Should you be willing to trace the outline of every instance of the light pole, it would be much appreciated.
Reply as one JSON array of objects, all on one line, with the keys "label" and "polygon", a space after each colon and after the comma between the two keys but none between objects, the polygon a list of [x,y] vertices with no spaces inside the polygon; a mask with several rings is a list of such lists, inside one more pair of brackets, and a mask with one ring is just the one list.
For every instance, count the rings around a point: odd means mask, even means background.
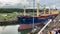
[{"label": "light pole", "polygon": [[32,26],[34,30],[34,16],[35,6],[35,0],[33,0],[33,25],[32,23],[33,26]]}]

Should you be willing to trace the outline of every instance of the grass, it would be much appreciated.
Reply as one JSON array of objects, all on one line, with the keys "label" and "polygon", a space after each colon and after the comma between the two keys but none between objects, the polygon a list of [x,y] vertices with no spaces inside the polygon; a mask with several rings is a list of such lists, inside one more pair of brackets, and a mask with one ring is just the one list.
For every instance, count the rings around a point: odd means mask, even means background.
[{"label": "grass", "polygon": [[[8,19],[15,18],[18,14],[17,15],[14,11],[14,13],[2,13],[4,14],[0,13],[0,19]],[[6,16],[5,17],[5,15],[6,15]]]}]

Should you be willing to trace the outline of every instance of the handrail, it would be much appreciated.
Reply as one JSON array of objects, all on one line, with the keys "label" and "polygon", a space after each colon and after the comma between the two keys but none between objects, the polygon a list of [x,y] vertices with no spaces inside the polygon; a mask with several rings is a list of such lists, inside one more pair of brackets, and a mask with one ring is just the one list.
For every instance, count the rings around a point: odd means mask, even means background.
[{"label": "handrail", "polygon": [[52,19],[50,19],[46,25],[38,32],[38,34],[42,34],[41,33],[46,27],[50,22],[51,24]]}]

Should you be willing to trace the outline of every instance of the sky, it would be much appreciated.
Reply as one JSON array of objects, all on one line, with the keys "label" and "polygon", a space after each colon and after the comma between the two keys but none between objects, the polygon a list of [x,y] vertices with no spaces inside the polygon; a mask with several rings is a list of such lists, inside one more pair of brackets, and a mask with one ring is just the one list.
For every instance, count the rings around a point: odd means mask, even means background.
[{"label": "sky", "polygon": [[32,3],[34,2],[34,0],[0,0],[0,8],[24,8],[25,5],[27,9],[28,8],[33,8],[33,5],[35,6],[36,9],[37,4],[38,2],[40,7],[44,7],[45,4],[47,8],[49,7],[54,8],[55,7],[59,9],[60,9],[60,0],[35,0],[35,2],[35,4]]}]

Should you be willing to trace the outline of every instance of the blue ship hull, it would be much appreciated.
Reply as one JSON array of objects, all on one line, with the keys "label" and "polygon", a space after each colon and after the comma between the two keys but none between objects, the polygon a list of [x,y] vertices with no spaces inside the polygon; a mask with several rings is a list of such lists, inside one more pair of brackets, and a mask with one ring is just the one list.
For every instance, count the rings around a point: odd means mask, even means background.
[{"label": "blue ship hull", "polygon": [[18,23],[21,24],[33,24],[33,17],[34,19],[34,23],[43,23],[49,20],[50,19],[54,20],[53,19],[58,15],[56,14],[52,15],[48,15],[48,17],[42,17],[44,18],[39,17],[41,18],[37,17],[27,16],[18,17]]},{"label": "blue ship hull", "polygon": [[18,17],[18,22],[20,25],[18,28],[18,30],[28,29],[32,28],[33,24],[33,17],[34,19],[34,26],[39,26],[39,27],[43,24],[50,19],[54,20],[58,14],[52,14],[54,15],[42,16],[37,17],[27,16],[22,16]]}]

